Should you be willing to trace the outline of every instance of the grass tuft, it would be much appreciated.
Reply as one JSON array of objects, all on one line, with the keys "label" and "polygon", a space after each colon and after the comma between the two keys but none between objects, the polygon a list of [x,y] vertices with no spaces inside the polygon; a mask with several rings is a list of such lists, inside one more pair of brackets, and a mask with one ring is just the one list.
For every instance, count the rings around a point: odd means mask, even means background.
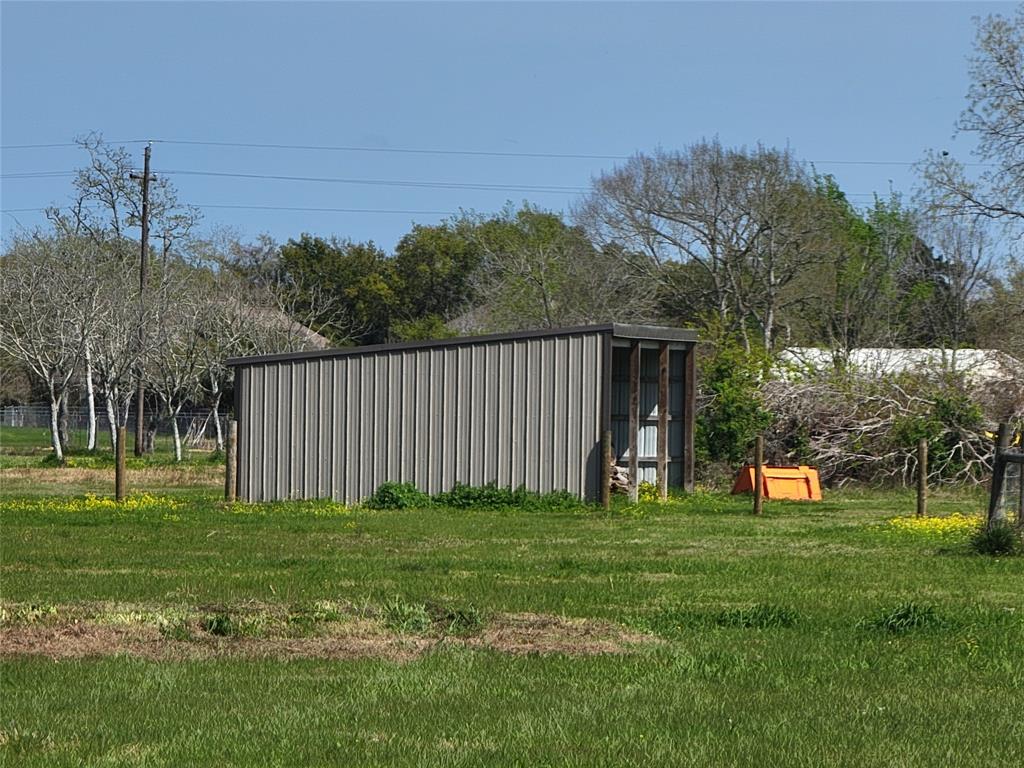
[{"label": "grass tuft", "polygon": [[946,629],[950,623],[938,613],[934,606],[927,604],[920,604],[913,601],[909,601],[884,611],[874,618],[860,622],[860,626],[866,629],[894,634],[902,634],[917,630]]},{"label": "grass tuft", "polygon": [[1020,554],[1024,548],[1024,544],[1021,533],[1016,530],[1006,520],[989,526],[978,529],[971,538],[971,548],[979,554],[993,556],[1010,556]]},{"label": "grass tuft", "polygon": [[424,603],[409,603],[397,597],[382,606],[381,613],[384,624],[390,629],[401,634],[423,634],[429,631],[433,623]]}]

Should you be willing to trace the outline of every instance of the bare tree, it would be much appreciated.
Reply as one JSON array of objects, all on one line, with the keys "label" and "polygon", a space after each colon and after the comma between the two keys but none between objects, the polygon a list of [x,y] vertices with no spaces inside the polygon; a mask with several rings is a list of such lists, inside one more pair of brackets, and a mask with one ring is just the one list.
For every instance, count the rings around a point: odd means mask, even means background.
[{"label": "bare tree", "polygon": [[[107,145],[99,133],[91,133],[75,141],[89,155],[89,164],[77,171],[73,184],[74,193],[67,208],[53,207],[47,209],[47,216],[62,233],[89,237],[98,243],[127,238],[131,229],[141,226],[142,208],[142,194],[140,184],[130,177],[137,165],[125,147]],[[149,212],[152,233],[161,245],[162,255],[165,260],[180,241],[187,238],[202,216],[197,208],[179,203],[175,189],[167,177],[159,176],[150,183]]]},{"label": "bare tree", "polygon": [[[687,288],[702,295],[703,303],[717,314],[720,325],[740,331],[749,349],[751,328],[757,329],[767,349],[773,345],[781,312],[787,307],[786,289],[802,272],[802,268],[818,256],[814,242],[825,228],[811,215],[815,209],[807,204],[813,187],[801,166],[789,152],[759,146],[752,150],[725,148],[716,140],[698,142],[680,152],[656,151],[652,156],[637,155],[618,168],[595,179],[593,192],[574,213],[596,243],[615,244],[624,256],[642,254],[633,265],[670,289],[667,278],[697,278]],[[662,269],[672,261],[697,267],[699,272]]]},{"label": "bare tree", "polygon": [[1024,6],[1019,6],[1012,16],[991,15],[977,21],[975,53],[970,62],[968,72],[971,81],[967,95],[968,103],[957,124],[957,132],[977,139],[976,161],[987,166],[978,174],[970,175],[966,164],[943,152],[930,152],[919,168],[926,184],[921,196],[924,207],[938,216],[967,216],[1003,222],[1018,230],[1024,222]]},{"label": "bare tree", "polygon": [[183,457],[178,417],[185,404],[199,399],[202,391],[204,335],[208,295],[203,289],[203,285],[187,267],[178,263],[169,265],[161,271],[160,280],[152,294],[160,320],[151,331],[146,365],[148,388],[159,396],[164,415],[171,423],[176,461],[181,461]]},{"label": "bare tree", "polygon": [[992,236],[981,222],[964,217],[940,218],[930,223],[924,234],[931,243],[937,257],[936,294],[930,301],[918,303],[918,307],[935,337],[943,344],[956,348],[972,341],[976,331],[973,307],[986,290],[994,262]]},{"label": "bare tree", "polygon": [[509,330],[532,327],[554,327],[616,320],[628,322],[649,319],[655,311],[656,293],[647,273],[635,269],[633,264],[642,257],[625,258],[617,246],[609,245],[602,249],[595,248],[580,228],[567,226],[558,215],[525,207],[518,211],[507,209],[496,218],[469,218],[461,223],[480,248],[483,259],[474,276],[474,291],[483,307],[478,313],[480,330]]},{"label": "bare tree", "polygon": [[66,443],[61,434],[61,411],[65,407],[70,383],[85,354],[86,340],[91,333],[96,314],[99,290],[95,281],[88,278],[95,256],[85,241],[78,238],[46,237],[38,234],[34,239],[17,241],[4,257],[0,275],[0,293],[4,298],[0,311],[0,349],[23,363],[45,387],[49,398],[51,441],[56,459],[64,461]]},{"label": "bare tree", "polygon": [[140,321],[146,320],[154,327],[160,320],[152,314],[140,319],[136,301],[138,285],[135,279],[134,249],[129,241],[109,242],[101,253],[102,260],[97,272],[100,290],[99,309],[93,331],[88,340],[93,371],[102,394],[109,430],[111,449],[116,450],[117,426],[126,426],[136,386],[137,364],[142,351],[138,343]]}]

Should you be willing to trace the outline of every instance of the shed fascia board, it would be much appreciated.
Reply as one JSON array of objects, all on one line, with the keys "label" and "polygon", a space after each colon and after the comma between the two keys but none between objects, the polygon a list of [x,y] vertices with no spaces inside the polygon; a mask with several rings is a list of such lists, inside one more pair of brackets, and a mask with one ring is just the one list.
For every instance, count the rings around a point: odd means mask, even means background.
[{"label": "shed fascia board", "polygon": [[561,328],[449,338],[445,339],[362,346],[234,358],[226,360],[227,365],[236,367],[275,362],[283,362],[368,354],[448,346],[456,346],[524,339],[585,334],[609,334],[614,337],[635,339],[696,342],[697,334],[695,330],[655,326],[631,325],[609,323]]},{"label": "shed fascia board", "polygon": [[666,341],[670,342],[674,341],[694,343],[698,341],[698,332],[692,329],[658,326],[626,324],[614,323],[612,327],[612,337],[636,340]]}]

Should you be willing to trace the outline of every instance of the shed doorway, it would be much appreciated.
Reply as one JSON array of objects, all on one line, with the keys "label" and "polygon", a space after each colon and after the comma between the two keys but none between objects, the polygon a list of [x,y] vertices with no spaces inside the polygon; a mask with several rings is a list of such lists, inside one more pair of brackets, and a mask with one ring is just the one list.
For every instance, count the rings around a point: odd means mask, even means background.
[{"label": "shed doorway", "polygon": [[630,477],[630,495],[635,499],[637,486],[642,483],[656,485],[663,499],[670,487],[685,488],[686,438],[685,432],[686,370],[690,350],[667,343],[649,342],[634,342],[628,345],[614,345],[612,351],[611,427],[615,464],[628,470]]}]

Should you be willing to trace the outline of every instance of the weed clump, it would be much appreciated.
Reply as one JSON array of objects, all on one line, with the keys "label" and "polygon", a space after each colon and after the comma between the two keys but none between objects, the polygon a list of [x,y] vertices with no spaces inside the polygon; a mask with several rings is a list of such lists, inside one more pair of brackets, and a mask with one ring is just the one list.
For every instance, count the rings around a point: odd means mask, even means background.
[{"label": "weed clump", "polygon": [[863,628],[893,634],[902,634],[916,630],[943,629],[948,627],[948,622],[940,616],[933,606],[910,601],[901,604],[892,609],[884,611],[873,619],[863,620],[858,624]]},{"label": "weed clump", "polygon": [[424,603],[408,603],[396,597],[382,606],[381,614],[385,625],[390,629],[401,634],[423,634],[431,628],[431,619]]},{"label": "weed clump", "polygon": [[426,493],[419,491],[413,483],[408,483],[385,482],[379,486],[371,496],[365,501],[365,506],[372,509],[403,509],[424,507],[430,504],[430,497]]},{"label": "weed clump", "polygon": [[164,639],[180,641],[188,641],[192,640],[192,628],[186,617],[176,617],[170,618],[160,617],[157,621],[158,630]]},{"label": "weed clump", "polygon": [[365,506],[372,509],[407,509],[434,506],[456,509],[509,509],[514,508],[527,511],[570,511],[579,509],[584,505],[577,496],[566,491],[556,491],[545,493],[532,492],[521,486],[517,488],[501,487],[494,482],[479,486],[457,483],[448,491],[439,493],[432,497],[416,488],[414,484],[387,482],[380,485],[366,501]]},{"label": "weed clump", "polygon": [[460,636],[476,634],[482,630],[487,622],[487,616],[483,611],[472,604],[453,606],[438,604],[428,605],[428,612],[434,625],[441,627],[446,634]]},{"label": "weed clump", "polygon": [[265,617],[255,616],[247,618],[235,616],[227,612],[220,611],[203,617],[200,624],[203,630],[211,635],[219,637],[247,637],[257,636],[262,633]]},{"label": "weed clump", "polygon": [[1024,543],[1020,535],[1008,522],[1002,521],[989,526],[978,529],[971,538],[971,548],[979,554],[993,556],[1009,556],[1019,554],[1024,550]]},{"label": "weed clump", "polygon": [[434,503],[440,506],[459,509],[472,508],[515,508],[533,511],[550,511],[578,509],[583,505],[576,496],[566,491],[555,491],[542,494],[530,491],[521,486],[517,488],[499,487],[496,483],[474,486],[456,483],[450,491],[437,494],[433,498]]}]

